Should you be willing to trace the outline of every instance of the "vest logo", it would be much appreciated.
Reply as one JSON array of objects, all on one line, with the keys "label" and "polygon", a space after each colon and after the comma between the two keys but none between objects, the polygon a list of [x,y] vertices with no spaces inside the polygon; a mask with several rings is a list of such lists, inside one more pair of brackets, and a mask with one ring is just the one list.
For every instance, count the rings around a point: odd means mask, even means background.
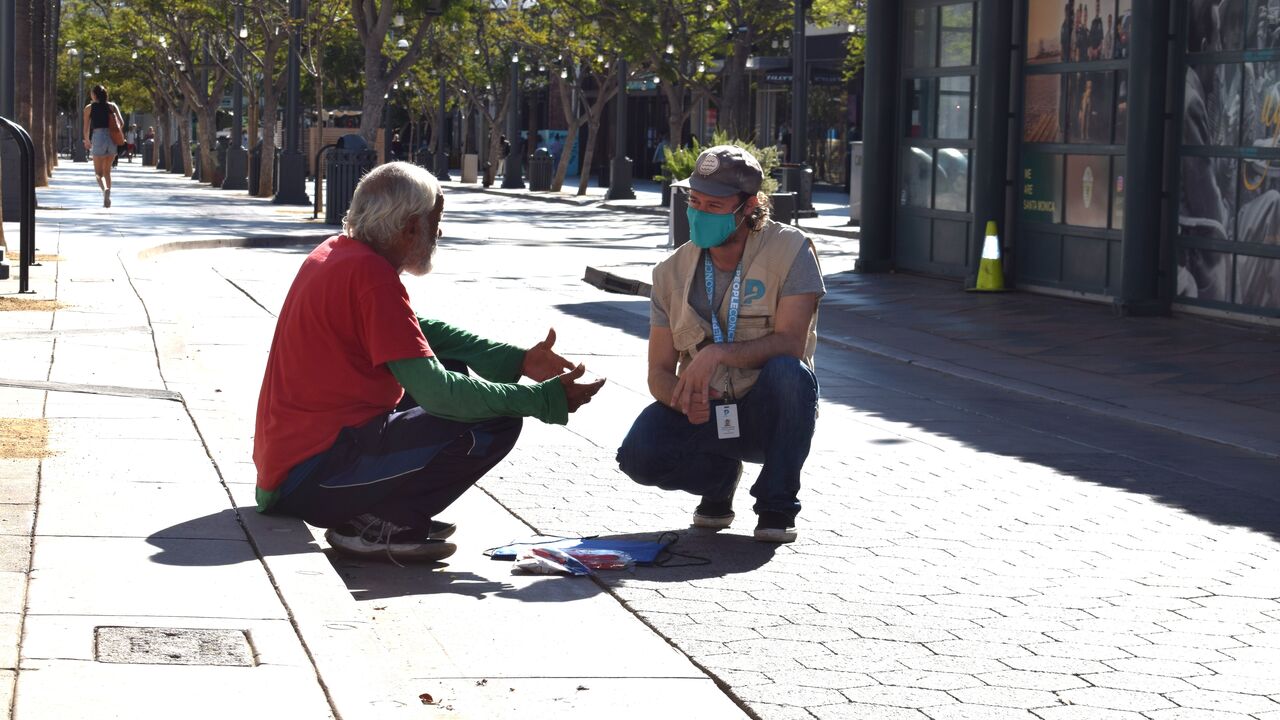
[{"label": "vest logo", "polygon": [[744,305],[750,305],[756,300],[763,299],[766,293],[766,286],[763,281],[756,279],[750,279],[744,282]]}]

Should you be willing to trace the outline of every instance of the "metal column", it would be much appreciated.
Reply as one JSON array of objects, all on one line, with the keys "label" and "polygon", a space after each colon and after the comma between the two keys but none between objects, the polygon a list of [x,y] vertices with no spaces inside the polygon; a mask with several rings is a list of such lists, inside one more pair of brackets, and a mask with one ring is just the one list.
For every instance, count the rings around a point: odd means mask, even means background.
[{"label": "metal column", "polygon": [[[860,255],[855,268],[860,272],[884,272],[892,269],[896,211],[895,157],[899,147],[895,121],[898,96],[897,73],[901,10],[896,0],[869,0],[867,6],[867,31],[865,49],[864,89],[866,100],[864,111],[863,218],[861,229]],[[794,143],[797,128],[793,128],[792,135]]]},{"label": "metal column", "polygon": [[1169,14],[1169,3],[1159,0],[1137,0],[1133,5],[1133,28],[1130,49],[1130,67],[1141,71],[1130,71],[1128,92],[1127,167],[1125,187],[1124,226],[1121,251],[1122,258],[1121,285],[1113,306],[1118,314],[1135,316],[1168,314],[1171,300],[1162,296],[1159,279],[1161,237],[1162,183],[1164,162],[1165,116]]},{"label": "metal column", "polygon": [[[1009,83],[1012,53],[1012,30],[1013,0],[982,0],[978,6],[976,48],[977,75],[976,79],[974,133],[972,211],[975,219],[970,230],[970,254],[966,285],[972,288],[976,283],[979,263],[982,255],[986,222],[996,221],[1003,238],[1008,236],[1006,226],[1007,166],[1010,126],[1010,90]],[[1005,263],[1006,277],[1012,269]]]},{"label": "metal column", "polygon": [[524,144],[520,138],[520,126],[519,119],[520,111],[519,66],[518,60],[513,60],[511,64],[509,81],[511,89],[511,96],[507,128],[507,134],[511,149],[505,162],[504,178],[501,187],[505,189],[521,189],[525,187],[522,177],[521,165],[524,149]]},{"label": "metal column", "polygon": [[[243,105],[243,78],[237,76],[233,91],[231,133],[227,150],[225,173],[221,187],[225,190],[247,190],[247,150],[242,143]],[[237,4],[235,8],[234,22],[237,39],[235,53],[235,64],[238,69],[244,68],[244,38],[240,38],[240,30],[244,26],[243,5]]]},{"label": "metal column", "polygon": [[805,39],[805,7],[809,3],[805,0],[793,0],[794,8],[792,50],[792,115],[791,144],[788,150],[790,163],[803,164],[806,160],[808,115],[807,100],[808,78]]},{"label": "metal column", "polygon": [[616,65],[619,86],[615,99],[615,149],[610,170],[610,185],[606,193],[606,200],[635,199],[636,196],[632,188],[632,162],[626,155],[626,139],[628,130],[627,103],[627,90],[626,86],[628,70],[626,60],[618,59]]},{"label": "metal column", "polygon": [[[300,66],[300,29],[304,20],[303,0],[290,0],[290,13],[292,20],[287,72],[287,91],[284,123],[285,147],[280,156],[278,183],[278,190],[272,202],[279,204],[311,205],[310,200],[305,191],[306,159],[301,150],[300,138],[301,130],[301,120],[299,102]],[[266,131],[271,132],[274,125],[274,118],[264,118]],[[264,158],[267,163],[271,158]]]}]

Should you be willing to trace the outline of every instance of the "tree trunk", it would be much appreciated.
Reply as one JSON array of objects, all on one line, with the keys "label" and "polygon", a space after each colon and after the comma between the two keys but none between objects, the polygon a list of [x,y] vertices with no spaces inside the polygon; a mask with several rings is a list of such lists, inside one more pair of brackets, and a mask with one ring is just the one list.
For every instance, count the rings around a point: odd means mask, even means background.
[{"label": "tree trunk", "polygon": [[385,81],[376,80],[367,74],[365,80],[367,85],[362,102],[362,113],[360,121],[360,135],[368,144],[372,148],[376,147],[377,132],[382,123],[382,119],[386,101],[384,97],[389,86]]},{"label": "tree trunk", "polygon": [[214,100],[211,108],[209,104],[202,106],[197,120],[201,165],[201,183],[220,185],[221,179],[217,174],[216,153],[216,117],[218,100]]},{"label": "tree trunk", "polygon": [[663,83],[663,90],[667,100],[668,108],[668,140],[670,147],[675,148],[684,145],[684,135],[683,128],[687,113],[685,105],[685,96],[684,87],[677,83]]},{"label": "tree trunk", "polygon": [[15,32],[14,55],[14,65],[15,121],[29,131],[32,126],[32,77],[31,73],[33,52],[32,34],[30,30],[32,26],[32,0],[15,0],[15,27],[24,30]]},{"label": "tree trunk", "polygon": [[248,151],[252,151],[259,141],[260,123],[258,105],[258,101],[260,94],[255,84],[251,84],[246,85],[247,97],[247,119]]},{"label": "tree trunk", "polygon": [[190,150],[191,142],[191,127],[190,118],[195,109],[190,102],[184,102],[183,107],[178,114],[178,131],[179,149],[178,166],[184,176],[190,177],[193,173],[192,159]]},{"label": "tree trunk", "polygon": [[[48,0],[49,4],[46,22],[46,32],[49,38],[46,48],[46,78],[57,78],[61,60],[60,45],[61,0]],[[57,91],[52,89],[46,93],[45,101],[46,133],[44,138],[46,167],[45,172],[47,177],[52,175],[58,163],[58,150],[57,145],[58,129],[56,125],[58,117],[57,100]]]},{"label": "tree trunk", "polygon": [[594,151],[598,138],[598,132],[601,122],[600,113],[596,112],[589,115],[588,126],[588,139],[580,166],[580,177],[577,195],[582,196],[587,194],[587,188],[589,183]]},{"label": "tree trunk", "polygon": [[168,104],[162,99],[156,106],[156,120],[155,149],[157,166],[161,164],[161,157],[166,170],[171,166],[170,149],[171,141],[169,128],[173,125]]},{"label": "tree trunk", "polygon": [[32,4],[31,33],[31,79],[32,87],[30,132],[34,149],[34,180],[37,187],[48,186],[48,177],[46,173],[45,140],[49,124],[45,114],[47,103],[46,63],[48,38],[47,33],[47,0],[35,0]]},{"label": "tree trunk", "polygon": [[731,138],[746,140],[754,139],[747,126],[749,114],[747,106],[748,98],[745,65],[750,49],[746,36],[739,35],[735,37],[732,54],[727,60],[727,65],[724,77],[725,86],[720,109],[721,126],[728,132]]}]

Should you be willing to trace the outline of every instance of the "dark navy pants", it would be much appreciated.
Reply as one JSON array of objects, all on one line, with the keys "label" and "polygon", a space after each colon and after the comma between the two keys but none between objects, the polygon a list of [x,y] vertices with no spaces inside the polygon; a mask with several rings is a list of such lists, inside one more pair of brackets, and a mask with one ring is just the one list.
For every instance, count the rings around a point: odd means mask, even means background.
[{"label": "dark navy pants", "polygon": [[818,392],[817,378],[803,362],[791,357],[777,357],[766,362],[756,383],[745,396],[737,400],[741,436],[737,439],[719,440],[714,422],[692,425],[685,415],[657,402],[649,406],[638,416],[616,456],[621,470],[638,483],[670,490],[682,490],[712,500],[731,500],[742,468],[742,460],[764,464],[751,490],[755,512],[776,512],[794,518],[801,508],[798,499],[801,470],[807,458],[815,428]]},{"label": "dark navy pants", "polygon": [[406,402],[394,411],[355,428],[344,428],[331,448],[295,466],[286,481],[285,492],[272,511],[301,518],[314,526],[328,528],[337,526],[366,512],[407,528],[427,528],[434,517],[450,505],[512,450],[523,426],[520,418],[501,417],[474,423],[457,422],[432,416],[415,405],[406,393]]}]

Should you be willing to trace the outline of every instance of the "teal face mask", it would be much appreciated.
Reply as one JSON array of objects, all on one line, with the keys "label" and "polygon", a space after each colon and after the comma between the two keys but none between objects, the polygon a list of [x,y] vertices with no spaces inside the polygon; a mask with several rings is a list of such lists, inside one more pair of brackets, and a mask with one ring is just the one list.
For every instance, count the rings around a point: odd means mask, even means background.
[{"label": "teal face mask", "polygon": [[687,214],[690,230],[691,240],[695,246],[705,249],[716,247],[724,243],[736,230],[740,222],[735,217],[737,212],[744,205],[740,205],[729,213],[712,213],[698,210],[692,207],[687,207]]}]

